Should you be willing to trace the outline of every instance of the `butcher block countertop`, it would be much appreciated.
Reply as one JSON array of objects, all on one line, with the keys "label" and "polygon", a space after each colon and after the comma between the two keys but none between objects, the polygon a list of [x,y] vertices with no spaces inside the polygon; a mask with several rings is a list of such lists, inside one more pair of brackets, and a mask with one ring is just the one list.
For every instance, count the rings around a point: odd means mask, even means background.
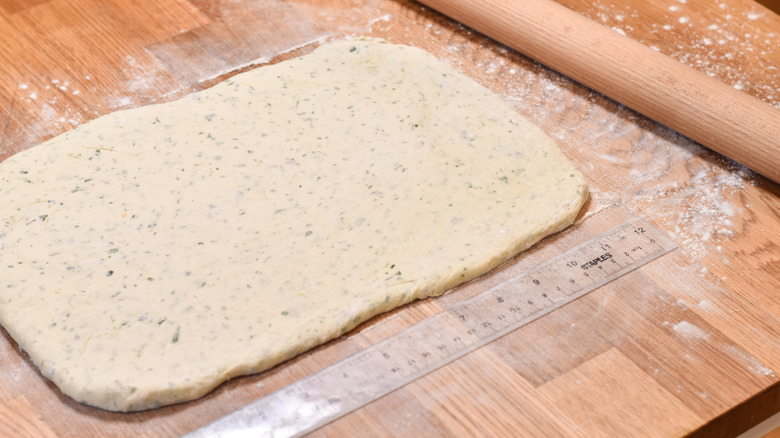
[{"label": "butcher block countertop", "polygon": [[[0,436],[54,437],[174,437],[190,432],[441,310],[445,304],[482,290],[637,215],[656,225],[679,245],[678,249],[320,429],[313,436],[734,436],[780,410],[780,186],[675,132],[418,3],[404,0],[110,0],[0,0],[0,160],[112,111],[172,100],[208,87],[239,72],[305,54],[329,40],[369,35],[424,48],[497,93],[556,140],[566,155],[583,171],[591,186],[590,198],[575,226],[544,241],[501,268],[439,298],[421,301],[374,319],[345,336],[264,373],[229,381],[201,400],[144,412],[119,414],[80,405],[58,392],[4,331],[0,332]],[[564,6],[780,109],[780,16],[750,0],[559,0]],[[780,167],[780,156],[765,157]]]}]

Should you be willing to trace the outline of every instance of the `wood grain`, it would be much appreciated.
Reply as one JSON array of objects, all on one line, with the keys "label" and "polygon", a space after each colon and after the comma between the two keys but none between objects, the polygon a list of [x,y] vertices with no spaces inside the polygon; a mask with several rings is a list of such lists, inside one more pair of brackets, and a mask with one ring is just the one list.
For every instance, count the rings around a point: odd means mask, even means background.
[{"label": "wood grain", "polygon": [[[372,320],[346,336],[262,374],[232,380],[199,401],[138,413],[120,415],[83,406],[60,394],[4,331],[0,331],[0,435],[81,437],[96,436],[176,436],[189,432],[441,310],[443,306],[480,291],[636,214],[662,228],[681,246],[678,250],[427,376],[315,432],[314,436],[678,436],[733,436],[780,409],[780,239],[780,187],[630,109],[418,3],[402,0],[268,0],[264,1],[134,0],[0,0],[0,160],[108,112],[174,99],[250,68],[304,54],[327,40],[365,34],[424,48],[504,97],[519,112],[554,137],[591,183],[591,197],[578,225],[545,241],[496,271],[439,298],[418,302]],[[699,2],[620,0],[559,0],[561,5],[772,106],[780,109],[780,17],[752,1]]]},{"label": "wood grain", "polygon": [[[19,396],[8,400],[4,400],[0,405],[0,418],[4,419],[0,424],[0,436],[7,436],[51,438],[57,436],[40,417],[38,412],[28,401],[24,396]],[[13,419],[13,421],[8,421],[8,419]]]}]

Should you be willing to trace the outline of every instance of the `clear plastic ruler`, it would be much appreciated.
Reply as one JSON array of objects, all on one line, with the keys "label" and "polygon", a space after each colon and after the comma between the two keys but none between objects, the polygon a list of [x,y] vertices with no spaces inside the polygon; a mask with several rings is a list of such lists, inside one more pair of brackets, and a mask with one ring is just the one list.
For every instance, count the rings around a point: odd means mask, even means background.
[{"label": "clear plastic ruler", "polygon": [[351,412],[531,322],[676,248],[677,244],[643,218],[634,218],[616,227],[468,299],[449,306],[445,311],[430,317],[384,340],[250,404],[186,436],[190,438],[213,437],[286,437],[301,436]]}]

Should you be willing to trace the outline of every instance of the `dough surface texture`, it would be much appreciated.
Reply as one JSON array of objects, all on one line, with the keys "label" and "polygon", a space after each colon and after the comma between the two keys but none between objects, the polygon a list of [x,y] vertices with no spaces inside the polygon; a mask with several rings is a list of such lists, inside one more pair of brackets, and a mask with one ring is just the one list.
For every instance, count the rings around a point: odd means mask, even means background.
[{"label": "dough surface texture", "polygon": [[141,410],[196,399],[231,377],[259,372],[345,333],[372,316],[420,298],[438,294],[482,274],[546,236],[571,224],[587,197],[587,183],[548,136],[509,108],[499,97],[420,49],[370,40],[328,43],[303,57],[253,70],[177,101],[117,112],[96,119],[0,162],[0,322],[46,377],[76,401],[113,411]]}]

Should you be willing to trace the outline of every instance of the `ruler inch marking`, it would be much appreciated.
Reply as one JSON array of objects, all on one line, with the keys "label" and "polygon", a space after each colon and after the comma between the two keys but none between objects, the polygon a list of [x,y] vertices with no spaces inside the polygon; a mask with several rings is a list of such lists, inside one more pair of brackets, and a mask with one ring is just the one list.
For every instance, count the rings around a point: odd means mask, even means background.
[{"label": "ruler inch marking", "polygon": [[300,436],[317,429],[465,356],[675,249],[676,243],[644,219],[636,217],[627,221],[531,268],[471,297],[445,307],[443,311],[421,321],[319,371],[293,383],[185,436],[189,438],[216,437],[283,437]]}]

